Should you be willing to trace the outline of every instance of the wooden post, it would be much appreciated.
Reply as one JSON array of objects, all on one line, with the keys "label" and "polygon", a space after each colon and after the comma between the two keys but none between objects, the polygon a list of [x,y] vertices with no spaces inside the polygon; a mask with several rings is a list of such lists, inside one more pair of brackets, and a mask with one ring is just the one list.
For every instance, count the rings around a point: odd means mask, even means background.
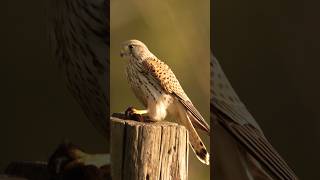
[{"label": "wooden post", "polygon": [[113,180],[188,180],[188,152],[189,154],[188,132],[186,128],[175,123],[167,122],[139,122],[125,119],[123,115],[115,114],[111,118],[111,171]]}]

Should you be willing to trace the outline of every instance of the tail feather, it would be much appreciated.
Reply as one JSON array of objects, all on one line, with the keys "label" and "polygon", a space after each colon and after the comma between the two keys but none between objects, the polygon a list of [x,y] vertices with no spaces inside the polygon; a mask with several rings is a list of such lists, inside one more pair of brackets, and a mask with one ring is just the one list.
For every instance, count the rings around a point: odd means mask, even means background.
[{"label": "tail feather", "polygon": [[179,123],[180,123],[186,127],[189,133],[189,142],[198,159],[203,163],[209,165],[209,161],[210,157],[208,152],[205,146],[194,127],[192,124],[191,120],[186,110],[183,106],[182,104],[178,104],[178,111],[179,119],[178,117]]}]

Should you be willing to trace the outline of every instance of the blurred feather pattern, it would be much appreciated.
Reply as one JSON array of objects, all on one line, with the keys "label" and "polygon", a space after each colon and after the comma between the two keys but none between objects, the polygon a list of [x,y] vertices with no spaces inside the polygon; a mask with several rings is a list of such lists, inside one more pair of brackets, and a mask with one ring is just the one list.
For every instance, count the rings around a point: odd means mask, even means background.
[{"label": "blurred feather pattern", "polygon": [[245,168],[251,178],[256,179],[270,179],[274,178],[287,180],[298,179],[294,173],[269,142],[264,135],[260,127],[239,98],[232,87],[221,68],[221,67],[217,59],[213,56],[211,56],[211,99],[210,103],[213,120],[213,124],[220,125],[228,131],[241,145],[242,150],[241,154],[244,161],[242,168]]},{"label": "blurred feather pattern", "polygon": [[109,140],[109,87],[109,59],[109,1],[105,0],[52,0],[49,12],[50,22],[49,32],[53,53],[58,62],[69,89],[74,97],[80,105],[84,113],[97,129]]}]

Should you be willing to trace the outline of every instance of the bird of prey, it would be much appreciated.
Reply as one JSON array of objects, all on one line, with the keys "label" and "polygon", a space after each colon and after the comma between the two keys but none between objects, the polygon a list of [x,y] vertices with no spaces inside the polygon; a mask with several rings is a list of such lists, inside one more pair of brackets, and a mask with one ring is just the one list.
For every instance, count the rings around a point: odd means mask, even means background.
[{"label": "bird of prey", "polygon": [[189,136],[190,144],[196,155],[201,162],[208,165],[209,163],[209,154],[206,149],[206,148],[198,134],[195,128],[203,130],[209,133],[209,126],[188,97],[182,88],[179,82],[174,74],[168,66],[149,51],[146,45],[140,41],[136,40],[130,40],[122,43],[121,56],[128,60],[128,64],[126,70],[126,76],[133,91],[137,97],[147,109],[145,110],[133,110],[133,114],[148,114],[148,115],[152,121],[163,121],[167,114],[167,110],[174,117],[178,123],[184,125],[189,132]]},{"label": "bird of prey", "polygon": [[[80,105],[85,114],[95,127],[105,138],[109,148],[110,135],[109,116],[109,21],[109,0],[49,0],[47,11],[49,20],[48,29],[54,57],[58,62],[63,76],[66,80],[67,86],[73,96]],[[64,166],[80,166],[90,164],[99,164],[110,165],[110,154],[100,154],[72,153],[75,149],[68,146],[61,156],[56,156],[48,163],[56,170],[62,169],[65,170]],[[109,152],[108,147],[105,151]],[[76,152],[80,152],[78,149]]]},{"label": "bird of prey", "polygon": [[[291,180],[298,179],[297,177],[287,164],[281,157],[268,141],[264,135],[261,129],[253,117],[239,98],[232,87],[221,68],[220,64],[216,58],[212,55],[210,64],[211,66],[211,95],[210,104],[211,114],[213,117],[213,121],[214,127],[222,126],[238,143],[241,165],[235,168],[238,171],[240,166],[243,167],[246,178],[237,177],[236,179],[249,179],[247,180],[256,179],[272,179]],[[224,179],[235,179],[230,174],[228,178]],[[221,139],[217,139],[220,137],[216,137],[215,141],[224,141]]]},{"label": "bird of prey", "polygon": [[80,105],[83,111],[87,117],[98,130],[109,140],[109,86],[109,30],[109,0],[49,0],[48,14],[50,19],[49,32],[54,58],[58,61],[60,68],[67,83],[68,88],[73,96]]}]

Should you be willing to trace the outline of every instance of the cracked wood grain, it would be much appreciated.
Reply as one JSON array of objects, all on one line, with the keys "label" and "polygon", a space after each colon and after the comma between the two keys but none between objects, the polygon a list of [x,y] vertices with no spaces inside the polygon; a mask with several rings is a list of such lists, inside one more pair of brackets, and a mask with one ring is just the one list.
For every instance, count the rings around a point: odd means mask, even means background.
[{"label": "cracked wood grain", "polygon": [[111,145],[112,179],[115,180],[188,180],[188,162],[189,146],[188,131],[182,126],[175,123],[167,122],[139,122],[125,119],[123,115],[115,114],[111,117]]}]

